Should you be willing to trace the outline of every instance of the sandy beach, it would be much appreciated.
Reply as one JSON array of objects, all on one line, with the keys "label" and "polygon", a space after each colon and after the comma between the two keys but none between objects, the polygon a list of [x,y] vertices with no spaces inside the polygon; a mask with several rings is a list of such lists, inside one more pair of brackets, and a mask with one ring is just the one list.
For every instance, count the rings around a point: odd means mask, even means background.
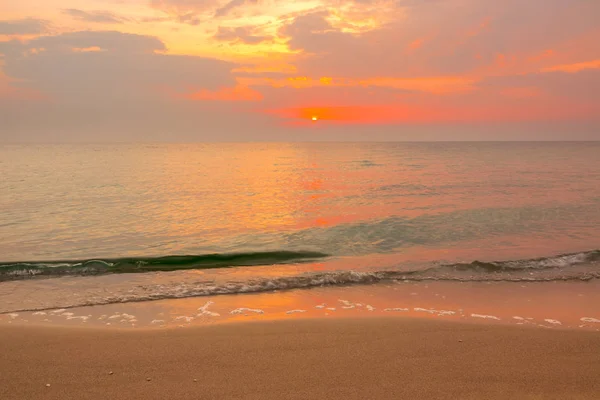
[{"label": "sandy beach", "polygon": [[597,399],[600,392],[600,336],[597,332],[433,321],[405,318],[327,319],[231,323],[212,326],[159,330],[106,330],[83,328],[3,326],[0,330],[0,399],[330,399]]}]

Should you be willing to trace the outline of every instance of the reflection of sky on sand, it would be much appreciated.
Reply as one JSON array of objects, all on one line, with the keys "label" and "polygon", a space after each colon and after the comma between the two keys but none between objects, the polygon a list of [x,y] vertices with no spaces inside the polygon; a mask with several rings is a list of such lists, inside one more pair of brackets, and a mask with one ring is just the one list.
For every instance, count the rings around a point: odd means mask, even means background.
[{"label": "reflection of sky on sand", "polygon": [[1,323],[22,324],[52,324],[115,328],[154,328],[200,326],[205,324],[312,318],[348,318],[393,317],[428,318],[477,323],[527,325],[550,328],[570,328],[600,330],[600,282],[560,282],[547,284],[525,283],[462,283],[432,282],[427,284],[401,283],[396,284],[295,290],[272,293],[202,297],[183,299],[54,310],[32,313],[13,313],[0,316]]}]

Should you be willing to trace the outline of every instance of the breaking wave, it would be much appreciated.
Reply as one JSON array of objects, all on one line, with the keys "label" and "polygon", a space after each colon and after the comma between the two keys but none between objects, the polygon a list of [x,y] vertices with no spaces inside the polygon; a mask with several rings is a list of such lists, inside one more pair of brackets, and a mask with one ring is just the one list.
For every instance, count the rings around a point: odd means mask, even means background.
[{"label": "breaking wave", "polygon": [[188,269],[206,269],[279,264],[305,262],[329,256],[320,252],[297,251],[274,251],[272,252],[263,252],[224,254],[191,255],[139,258],[94,259],[90,260],[63,261],[9,262],[0,263],[0,281],[41,277],[79,276],[108,274],[113,273],[139,273],[157,271],[170,271]]},{"label": "breaking wave", "polygon": [[[22,309],[12,311],[33,311],[59,307],[63,308],[191,297],[251,293],[330,286],[363,285],[390,282],[448,281],[469,282],[540,282],[563,281],[587,281],[600,278],[600,250],[543,258],[494,262],[484,262],[476,261],[469,263],[443,264],[419,270],[392,269],[369,271],[359,271],[347,270],[324,272],[312,272],[292,276],[260,278],[225,282],[185,280],[171,283],[137,285],[125,291],[108,291],[101,296],[83,296],[71,299],[66,304],[64,298],[60,304]],[[226,262],[230,266],[237,259],[237,265],[255,265],[258,260],[302,260],[323,256],[318,253],[298,253],[276,252],[260,256],[252,255],[240,256]],[[206,262],[202,265],[219,265],[224,262],[220,257],[218,261]],[[178,265],[182,262],[172,257],[171,261]]]}]

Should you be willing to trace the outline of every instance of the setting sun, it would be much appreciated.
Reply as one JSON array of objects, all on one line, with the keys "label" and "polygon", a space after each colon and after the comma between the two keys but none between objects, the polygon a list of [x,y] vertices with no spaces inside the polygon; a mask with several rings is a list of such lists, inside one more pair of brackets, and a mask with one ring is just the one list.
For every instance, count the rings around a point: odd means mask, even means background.
[{"label": "setting sun", "polygon": [[317,116],[313,116],[312,119],[312,121],[317,121],[318,119],[318,117]]}]

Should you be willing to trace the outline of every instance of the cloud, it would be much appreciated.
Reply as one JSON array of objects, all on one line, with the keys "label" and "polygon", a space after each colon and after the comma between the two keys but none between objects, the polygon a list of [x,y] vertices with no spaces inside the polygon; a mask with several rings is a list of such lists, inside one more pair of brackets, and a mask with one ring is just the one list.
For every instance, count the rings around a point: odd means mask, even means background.
[{"label": "cloud", "polygon": [[150,0],[150,5],[155,8],[165,10],[192,11],[202,11],[209,10],[213,9],[218,6],[221,2],[220,0]]},{"label": "cloud", "polygon": [[596,108],[600,108],[600,69],[587,69],[574,73],[565,73],[560,70],[550,72],[505,76],[490,77],[485,79],[480,85],[484,88],[496,88],[500,90],[507,88],[535,88],[545,94],[545,98],[562,100],[563,103],[572,105],[580,103],[587,102],[596,106]]},{"label": "cloud", "polygon": [[[0,81],[0,120],[10,122],[17,132],[37,131],[43,136],[47,126],[59,135],[82,131],[95,131],[95,136],[130,131],[149,138],[186,132],[189,138],[209,136],[218,137],[237,128],[244,132],[277,126],[283,121],[308,122],[311,112],[322,115],[318,126],[368,124],[480,123],[510,121],[597,121],[599,113],[600,31],[596,17],[600,12],[600,1],[583,0],[309,0],[143,0],[153,8],[127,20],[119,16],[117,7],[108,11],[64,10],[61,26],[51,26],[64,34],[0,42],[0,68],[7,76]],[[155,32],[163,38],[110,31],[72,33],[76,20],[111,25],[130,32]],[[22,20],[40,22],[26,28],[18,21],[0,21],[0,32],[10,24],[10,32],[42,32],[46,23],[40,20]],[[213,54],[237,63],[202,57],[173,54]],[[151,26],[146,22],[167,22]],[[343,128],[338,139],[346,138]],[[195,28],[176,24],[200,25]]]},{"label": "cloud", "polygon": [[236,9],[248,4],[257,4],[259,0],[150,0],[150,6],[154,8],[162,11],[172,16],[177,22],[196,25],[205,20],[212,18],[219,18],[227,16]]},{"label": "cloud", "polygon": [[456,76],[427,77],[405,78],[393,78],[395,77],[381,78],[377,77],[360,79],[327,77],[313,78],[301,76],[282,78],[260,77],[239,78],[239,81],[249,86],[268,86],[281,88],[286,87],[301,89],[320,87],[340,88],[355,87],[367,88],[382,87],[407,92],[422,92],[439,94],[466,92],[474,90],[478,79]]},{"label": "cloud", "polygon": [[593,69],[600,69],[600,59],[596,60],[577,63],[558,65],[550,67],[547,67],[542,70],[544,72],[557,72],[576,73],[584,70]]},{"label": "cloud", "polygon": [[[26,43],[12,42],[12,47],[5,52],[5,73],[14,78],[21,79],[57,97],[72,100],[94,101],[103,96],[124,98],[134,96],[146,96],[139,91],[147,91],[151,86],[184,87],[195,87],[214,89],[236,83],[229,71],[237,65],[222,61],[208,58],[160,54],[165,48],[164,44],[155,37],[121,33],[113,31],[85,31],[37,38]],[[81,52],[81,49],[97,49],[98,51]],[[89,98],[78,97],[95,93]],[[32,53],[35,48],[41,51]]]},{"label": "cloud", "polygon": [[[237,64],[209,58],[163,54],[165,45],[155,37],[121,33],[112,31],[84,31],[37,38],[28,42],[14,41],[0,44],[0,52],[4,54],[4,71],[16,89],[40,92],[44,97],[45,102],[19,102],[5,98],[0,109],[0,119],[16,129],[0,132],[0,141],[3,135],[18,135],[20,131],[44,136],[44,127],[71,138],[79,132],[93,131],[95,136],[117,132],[133,132],[137,135],[147,132],[150,137],[175,130],[190,134],[200,126],[232,126],[237,124],[226,117],[233,106],[216,107],[214,102],[221,103],[236,97],[242,100],[256,100],[255,93],[238,88],[230,92],[222,88],[236,87],[237,83],[231,73]],[[191,97],[173,97],[171,93],[195,93],[205,101],[199,102]]]},{"label": "cloud", "polygon": [[47,32],[48,27],[48,23],[43,20],[31,18],[26,19],[14,20],[0,20],[0,35],[32,35],[41,34]]},{"label": "cloud", "polygon": [[[174,20],[181,23],[196,24],[201,22],[209,24],[215,19],[244,20],[247,24],[249,18],[260,18],[260,14],[276,16],[281,8],[293,7],[297,7],[297,4],[292,6],[281,0],[271,0],[267,1],[263,0],[150,0],[150,7],[164,12],[171,16]],[[248,7],[253,7],[256,6],[261,6],[259,12],[258,10],[248,13]],[[300,0],[300,3],[307,1],[312,0]]]},{"label": "cloud", "polygon": [[227,15],[233,10],[248,3],[252,3],[256,4],[258,0],[231,0],[215,11],[215,17],[222,17]]},{"label": "cloud", "polygon": [[362,124],[373,125],[427,123],[439,123],[494,122],[510,120],[527,121],[533,121],[539,119],[547,119],[549,110],[530,107],[525,109],[513,107],[504,109],[479,107],[469,109],[451,106],[441,107],[421,107],[404,104],[396,104],[385,106],[372,106],[368,105],[354,106],[312,107],[268,110],[268,112],[287,120],[294,120],[298,123],[305,123],[315,117],[322,123],[326,122],[332,124]]},{"label": "cloud", "polygon": [[167,14],[178,23],[193,25],[198,25],[202,20],[201,16],[209,17],[209,12],[214,12],[215,8],[219,5],[219,0],[150,0],[150,7],[161,11]]},{"label": "cloud", "polygon": [[[7,67],[10,67],[11,63],[22,62],[33,65],[37,57],[51,57],[59,58],[72,53],[72,49],[82,49],[96,47],[112,54],[116,53],[127,54],[131,56],[143,54],[153,54],[157,52],[166,50],[164,43],[156,37],[124,33],[116,31],[80,31],[51,36],[43,36],[27,42],[14,41],[4,42],[5,46],[0,47],[0,53],[4,47],[4,52],[7,57]],[[43,52],[32,57],[25,57],[28,53],[37,49],[43,50]]]},{"label": "cloud", "polygon": [[214,36],[214,38],[220,41],[237,42],[242,42],[246,44],[257,44],[271,39],[271,36],[259,35],[255,35],[256,28],[251,26],[239,27],[223,27],[219,27],[217,32]]},{"label": "cloud", "polygon": [[220,17],[228,14],[235,9],[247,4],[255,4],[259,3],[259,0],[150,0],[151,7],[163,10],[168,10],[182,12],[191,12],[189,11],[201,12],[212,11],[214,16]]},{"label": "cloud", "polygon": [[[288,45],[291,50],[302,52],[295,63],[300,73],[308,75],[347,76],[361,77],[370,76],[398,76],[449,75],[466,74],[493,64],[499,54],[519,60],[561,45],[564,41],[578,38],[598,29],[596,14],[600,14],[600,2],[581,0],[566,1],[562,0],[507,0],[500,2],[493,0],[447,0],[434,2],[428,1],[395,2],[396,7],[387,10],[385,23],[371,27],[370,22],[379,12],[365,13],[362,23],[369,28],[358,32],[347,29],[336,20],[337,16],[333,10],[305,13],[294,18],[281,29],[280,34],[288,38]],[[501,65],[495,65],[497,71]]]},{"label": "cloud", "polygon": [[125,19],[114,14],[108,11],[86,11],[78,9],[66,9],[62,12],[78,20],[82,21],[95,23],[114,24],[120,24],[125,22]]}]

